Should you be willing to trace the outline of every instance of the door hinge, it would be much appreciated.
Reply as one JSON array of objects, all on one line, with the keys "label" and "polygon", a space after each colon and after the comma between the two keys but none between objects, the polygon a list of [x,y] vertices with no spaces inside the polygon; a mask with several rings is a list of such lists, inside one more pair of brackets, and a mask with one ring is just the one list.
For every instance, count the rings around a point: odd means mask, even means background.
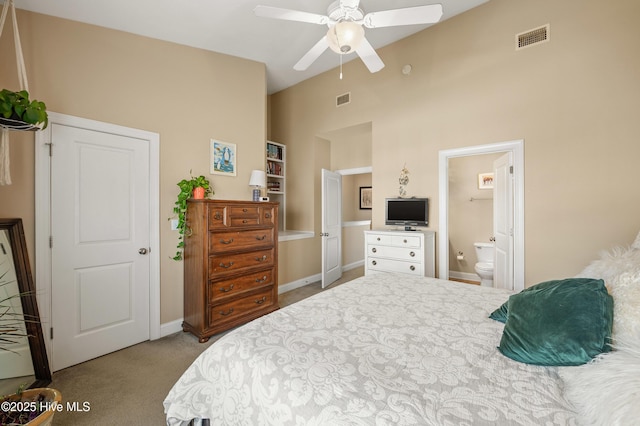
[{"label": "door hinge", "polygon": [[50,330],[50,338],[52,341],[53,337],[53,327],[51,327]]},{"label": "door hinge", "polygon": [[512,173],[513,175],[514,170],[513,165],[511,165],[509,169],[511,175]]},{"label": "door hinge", "polygon": [[51,235],[49,238],[49,247],[52,248],[53,248],[53,238]]},{"label": "door hinge", "polygon": [[49,156],[52,157],[52,145],[54,144],[50,143],[46,143],[46,145],[48,145],[49,152]]}]

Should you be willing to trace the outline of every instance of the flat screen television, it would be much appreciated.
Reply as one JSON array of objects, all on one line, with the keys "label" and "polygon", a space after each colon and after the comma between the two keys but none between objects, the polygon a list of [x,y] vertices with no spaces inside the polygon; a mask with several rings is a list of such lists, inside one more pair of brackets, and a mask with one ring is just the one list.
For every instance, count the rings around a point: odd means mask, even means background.
[{"label": "flat screen television", "polygon": [[406,230],[411,230],[411,227],[420,226],[428,226],[429,207],[428,198],[385,198],[385,225],[397,225],[404,226]]}]

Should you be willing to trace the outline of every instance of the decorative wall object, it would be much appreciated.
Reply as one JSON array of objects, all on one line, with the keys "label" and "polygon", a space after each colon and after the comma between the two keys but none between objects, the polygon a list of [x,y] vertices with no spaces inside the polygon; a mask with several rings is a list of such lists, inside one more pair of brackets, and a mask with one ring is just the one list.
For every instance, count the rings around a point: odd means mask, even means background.
[{"label": "decorative wall object", "polygon": [[407,168],[406,169],[406,164],[402,167],[401,173],[399,179],[399,196],[402,197],[406,196],[407,192],[406,191],[406,186],[409,182],[409,176],[408,178],[409,172]]},{"label": "decorative wall object", "polygon": [[211,138],[210,147],[210,174],[215,174],[231,176],[236,176],[237,172],[237,157],[236,144],[224,142],[212,139]]},{"label": "decorative wall object", "polygon": [[360,187],[359,190],[359,207],[361,210],[366,209],[372,209],[372,187]]},{"label": "decorative wall object", "polygon": [[478,174],[478,189],[493,189],[493,183],[494,173],[482,173]]}]

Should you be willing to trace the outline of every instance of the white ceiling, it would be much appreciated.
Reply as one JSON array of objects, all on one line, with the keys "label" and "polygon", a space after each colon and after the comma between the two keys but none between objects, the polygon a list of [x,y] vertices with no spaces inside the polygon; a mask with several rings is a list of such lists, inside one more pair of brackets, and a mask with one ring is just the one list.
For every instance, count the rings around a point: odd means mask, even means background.
[{"label": "white ceiling", "polygon": [[[325,15],[332,0],[91,0],[14,0],[17,8],[124,31],[163,40],[262,62],[266,64],[268,94],[274,93],[339,65],[339,56],[329,49],[305,71],[295,71],[292,66],[328,31],[326,26],[256,17],[252,11],[257,4],[298,10]],[[444,10],[442,21],[490,0],[362,0],[360,6],[365,13],[383,10],[441,3]],[[400,27],[367,29],[365,35],[374,48],[379,48],[427,28],[427,24]],[[355,53],[343,57],[344,62],[356,59]]]}]

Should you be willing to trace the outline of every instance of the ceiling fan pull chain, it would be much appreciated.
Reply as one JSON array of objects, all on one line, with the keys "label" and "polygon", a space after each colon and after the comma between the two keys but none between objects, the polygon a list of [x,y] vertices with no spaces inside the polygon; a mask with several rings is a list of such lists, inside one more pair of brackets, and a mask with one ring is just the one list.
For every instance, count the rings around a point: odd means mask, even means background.
[{"label": "ceiling fan pull chain", "polygon": [[343,77],[342,68],[342,56],[344,55],[339,55],[340,57],[340,72],[339,77],[341,81]]}]

